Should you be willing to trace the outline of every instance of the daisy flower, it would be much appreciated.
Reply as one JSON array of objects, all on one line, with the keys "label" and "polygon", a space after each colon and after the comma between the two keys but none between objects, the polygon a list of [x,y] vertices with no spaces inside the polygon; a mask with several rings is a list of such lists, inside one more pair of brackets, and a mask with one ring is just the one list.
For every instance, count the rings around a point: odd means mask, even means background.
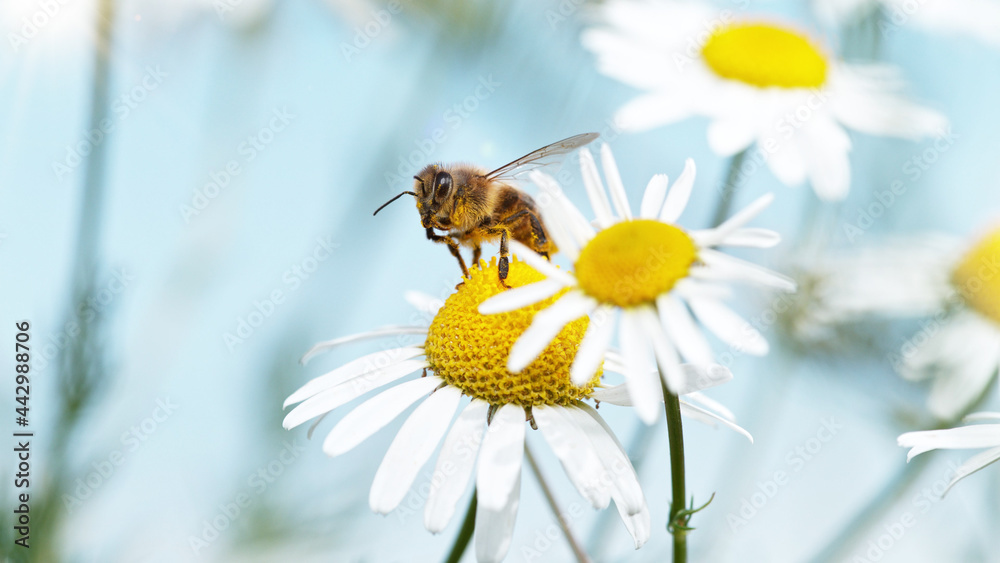
[{"label": "daisy flower", "polygon": [[854,23],[872,15],[876,10],[883,10],[885,20],[879,25],[883,33],[898,26],[912,25],[932,32],[956,35],[970,36],[995,47],[1000,47],[1000,0],[922,0],[918,3],[911,0],[813,0],[817,14],[828,23],[834,25],[844,25]]},{"label": "daisy flower", "polygon": [[791,26],[761,18],[751,20],[737,19],[730,10],[716,11],[702,3],[667,0],[610,0],[599,10],[605,25],[584,31],[582,44],[596,54],[600,72],[646,92],[620,109],[616,119],[624,130],[640,131],[698,116],[709,118],[708,141],[714,152],[725,157],[740,154],[756,143],[756,151],[746,154],[753,162],[766,163],[780,181],[792,187],[808,180],[821,199],[839,201],[847,195],[850,183],[849,153],[852,145],[845,128],[876,135],[918,139],[944,131],[947,122],[940,114],[909,102],[900,96],[901,82],[895,69],[885,66],[846,64],[827,53],[803,32]]},{"label": "daisy flower", "polygon": [[683,387],[682,359],[697,365],[714,363],[712,352],[695,319],[736,351],[753,355],[766,355],[769,344],[754,327],[723,303],[730,290],[722,282],[738,280],[757,282],[790,292],[796,288],[790,279],[717,250],[717,246],[770,247],[781,241],[777,232],[743,227],[770,203],[774,196],[766,194],[716,228],[689,232],[675,225],[689,199],[695,176],[695,165],[689,158],[681,175],[668,190],[668,177],[656,174],[646,188],[638,217],[633,216],[613,155],[606,144],[601,147],[602,163],[610,190],[610,203],[592,154],[586,149],[579,151],[583,181],[596,216],[596,229],[565,197],[555,179],[535,170],[530,177],[544,192],[538,200],[543,217],[557,246],[573,263],[574,274],[558,268],[523,245],[512,242],[515,252],[547,277],[542,281],[501,293],[480,305],[480,313],[489,314],[513,311],[565,292],[555,303],[537,315],[531,325],[513,347],[506,367],[516,373],[531,363],[564,326],[590,314],[590,324],[570,369],[573,382],[581,385],[595,375],[610,344],[616,323],[629,395],[640,417],[649,424],[656,420],[663,397],[656,366],[664,374],[666,386],[675,393]]},{"label": "daisy flower", "polygon": [[1000,228],[994,228],[969,246],[952,237],[934,234],[916,236],[907,241],[897,241],[832,258],[817,276],[816,298],[805,333],[821,334],[831,327],[872,317],[889,318],[907,318],[932,317],[888,359],[907,380],[932,380],[927,406],[930,412],[939,419],[952,420],[969,410],[994,379],[1000,364]]},{"label": "daisy flower", "polygon": [[912,432],[899,435],[898,442],[899,446],[911,448],[907,456],[908,462],[918,455],[936,449],[966,449],[989,448],[972,457],[956,469],[955,475],[945,489],[945,493],[959,481],[1000,459],[1000,413],[985,412],[971,415],[964,420],[968,422],[994,422],[990,424],[976,424],[950,429]]},{"label": "daisy flower", "polygon": [[[283,424],[289,429],[326,414],[376,389],[396,383],[348,412],[327,435],[322,449],[332,457],[346,453],[419,402],[398,431],[374,477],[369,499],[372,511],[386,515],[398,506],[435,450],[441,445],[426,502],[424,524],[433,533],[444,531],[470,481],[474,480],[477,493],[476,556],[479,561],[501,561],[509,549],[519,501],[522,462],[529,423],[536,428],[560,461],[570,481],[595,508],[605,508],[613,501],[637,549],[650,538],[650,514],[634,470],[619,441],[587,399],[628,404],[620,387],[600,387],[603,370],[600,366],[579,386],[570,382],[569,366],[588,328],[587,318],[568,323],[536,359],[517,374],[504,369],[510,348],[538,311],[553,302],[554,297],[527,308],[501,315],[483,316],[476,311],[481,302],[501,291],[495,259],[488,267],[470,269],[470,276],[443,304],[413,293],[407,297],[421,310],[435,316],[429,326],[391,327],[321,343],[307,353],[303,361],[332,348],[363,339],[423,335],[423,344],[398,347],[363,356],[310,381],[286,400],[285,406],[299,403],[286,417]],[[686,413],[737,429],[724,409],[697,393],[700,389],[726,381],[733,376],[725,367],[717,366],[685,366],[683,385],[697,404],[688,403]],[[545,277],[522,261],[511,261],[507,283],[513,287],[537,283]]]}]

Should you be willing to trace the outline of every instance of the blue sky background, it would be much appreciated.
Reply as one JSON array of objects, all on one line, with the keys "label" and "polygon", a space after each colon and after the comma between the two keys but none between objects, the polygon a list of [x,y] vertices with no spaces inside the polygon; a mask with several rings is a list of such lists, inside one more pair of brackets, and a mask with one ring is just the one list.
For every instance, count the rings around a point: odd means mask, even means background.
[{"label": "blue sky background", "polygon": [[[691,229],[707,226],[727,164],[708,149],[704,121],[698,119],[640,134],[615,134],[610,116],[634,91],[598,74],[578,40],[585,9],[552,23],[556,2],[470,3],[460,14],[447,2],[407,2],[363,47],[346,57],[344,48],[386,3],[366,5],[302,0],[258,8],[248,0],[221,18],[207,1],[164,6],[133,0],[120,3],[114,25],[109,91],[114,129],[104,137],[107,159],[98,285],[110,289],[116,272],[130,281],[121,292],[105,292],[107,387],[72,438],[70,471],[83,480],[117,449],[125,459],[72,513],[57,541],[72,561],[282,560],[399,561],[443,559],[459,523],[438,537],[423,530],[421,511],[378,517],[367,509],[367,488],[399,421],[347,455],[329,460],[302,428],[286,433],[280,426],[283,397],[308,379],[372,348],[363,345],[338,351],[303,367],[295,361],[313,342],[412,319],[402,293],[410,288],[445,297],[459,278],[452,256],[425,240],[408,198],[371,217],[372,210],[410,184],[386,181],[415,150],[421,165],[404,165],[406,179],[426,162],[460,160],[496,167],[544,144],[584,131],[600,131],[611,144],[633,203],[653,173],[679,174],[688,156],[699,164],[695,194],[682,222]],[[804,359],[777,346],[768,358],[738,360],[735,381],[711,394],[734,411],[757,443],[691,422],[686,429],[690,492],[701,502],[718,493],[690,536],[694,561],[804,561],[906,462],[895,440],[922,405],[922,388],[901,382],[881,359],[861,352]],[[41,446],[53,429],[57,378],[44,358],[63,334],[83,182],[82,165],[62,174],[53,168],[87,135],[93,64],[92,1],[76,0],[15,50],[9,38],[38,7],[34,2],[15,2],[0,15],[0,273],[0,339],[13,341],[13,320],[30,319],[35,350],[31,421]],[[857,244],[875,242],[888,235],[936,230],[969,237],[997,218],[1000,75],[1000,52],[967,38],[945,37],[905,28],[883,39],[882,58],[903,68],[912,97],[948,115],[957,139]],[[999,471],[994,466],[975,476],[923,512],[885,554],[885,561],[998,560]],[[669,491],[665,432],[657,427],[640,475],[653,513],[653,540],[637,553],[616,517],[601,521],[572,489],[546,447],[543,466],[563,505],[584,507],[572,526],[583,539],[608,526],[598,561],[662,561],[670,541],[664,529]],[[834,244],[847,245],[841,230],[931,145],[852,134],[854,183],[848,200],[828,211]],[[741,189],[737,207],[770,190],[778,199],[754,224],[779,230],[787,240],[779,249],[745,256],[780,268],[801,260],[793,251],[811,191],[785,187],[762,169]],[[510,561],[525,561],[554,521],[533,479],[526,477]],[[919,504],[915,497],[966,455],[946,451],[885,516],[852,556]],[[796,21],[836,46],[841,35],[818,26],[802,2],[752,2],[746,10]],[[194,553],[189,541],[243,492],[251,502],[209,546]],[[789,473],[789,480],[737,531],[727,521],[777,470]],[[178,405],[132,452],[120,437],[155,413],[158,400]],[[194,216],[183,212],[232,161],[241,171]],[[259,306],[272,312],[241,344],[229,346],[224,338]],[[626,445],[640,424],[629,411],[601,408]],[[796,454],[831,419],[842,427],[808,462]],[[310,266],[320,241],[335,250],[295,284],[287,273]],[[557,537],[540,560],[569,560],[570,553]],[[747,292],[741,310],[752,317],[769,297]],[[251,476],[270,464],[281,472],[262,488]],[[575,202],[588,209],[576,172],[576,183],[565,188]],[[295,440],[301,447],[288,465],[279,453]],[[244,143],[255,135],[262,146],[251,159]],[[324,430],[350,409],[343,408],[323,422]],[[282,303],[261,304],[279,290]]]}]

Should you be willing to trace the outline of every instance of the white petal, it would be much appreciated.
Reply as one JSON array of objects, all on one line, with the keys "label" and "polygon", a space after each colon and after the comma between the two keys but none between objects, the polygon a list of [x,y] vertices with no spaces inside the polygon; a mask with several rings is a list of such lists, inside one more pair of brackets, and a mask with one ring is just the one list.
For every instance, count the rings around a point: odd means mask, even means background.
[{"label": "white petal", "polygon": [[709,363],[710,364],[682,364],[679,368],[682,377],[682,381],[677,391],[677,395],[683,395],[694,394],[701,390],[717,386],[727,382],[733,379],[733,375],[729,368],[722,365]]},{"label": "white petal", "polygon": [[425,509],[425,527],[433,533],[439,533],[444,530],[454,513],[458,500],[463,496],[473,472],[477,455],[486,429],[486,421],[489,405],[484,401],[475,398],[461,413],[446,437],[437,460]]},{"label": "white petal", "polygon": [[331,456],[337,456],[350,450],[387,425],[413,404],[424,397],[442,382],[438,377],[428,377],[409,381],[387,390],[363,403],[349,413],[330,431],[323,444],[323,451]]},{"label": "white petal", "polygon": [[968,423],[977,422],[1000,421],[1000,413],[994,412],[979,412],[968,415],[962,420]]},{"label": "white petal", "polygon": [[769,350],[768,344],[761,334],[744,319],[720,302],[706,299],[690,299],[689,303],[696,317],[714,334],[721,340],[737,351],[757,356],[762,356],[767,354]]},{"label": "white petal", "polygon": [[753,263],[711,249],[703,248],[699,250],[699,258],[709,267],[705,269],[691,269],[693,276],[702,276],[712,279],[744,280],[775,288],[782,291],[793,292],[797,290],[797,284],[793,279]]},{"label": "white petal", "polygon": [[994,447],[1000,445],[1000,424],[981,424],[942,430],[923,431],[906,433],[899,436],[898,445],[905,447],[911,447],[908,457],[908,461],[917,455],[936,449],[968,449]]},{"label": "white petal", "polygon": [[633,515],[628,515],[619,499],[615,499],[615,504],[623,521],[627,530],[633,538],[635,549],[640,549],[647,542],[651,535],[651,518],[648,506],[644,506],[642,510],[638,513]]},{"label": "white petal", "polygon": [[753,438],[751,434],[741,427],[727,419],[714,413],[691,404],[681,399],[681,413],[711,425],[715,422],[733,430],[747,438],[753,444]]},{"label": "white petal", "polygon": [[597,387],[592,391],[591,398],[600,402],[605,402],[616,405],[628,407],[633,406],[628,388],[628,383],[619,385],[606,387]]},{"label": "white petal", "polygon": [[685,162],[685,166],[681,175],[676,179],[667,196],[659,216],[660,221],[668,223],[675,223],[682,214],[688,203],[693,187],[696,171],[696,167],[693,159],[689,158]]},{"label": "white petal", "polygon": [[564,253],[571,261],[575,261],[579,254],[580,248],[593,237],[594,231],[588,222],[565,196],[556,180],[550,176],[539,172],[532,172],[530,176],[533,182],[540,186],[545,194],[537,199],[537,203],[549,232],[560,252]]},{"label": "white petal", "polygon": [[508,361],[508,370],[516,373],[522,371],[536,359],[567,324],[587,314],[596,307],[596,302],[579,291],[569,291],[549,307],[536,314],[531,325],[518,339],[512,347]]},{"label": "white petal", "polygon": [[716,119],[711,122],[707,130],[708,141],[712,151],[721,156],[730,157],[744,150],[754,142],[757,130],[748,119]]},{"label": "white petal", "polygon": [[524,449],[525,427],[525,413],[522,407],[514,405],[504,405],[496,412],[488,429],[480,451],[479,466],[477,476],[478,501],[480,509],[499,511],[505,507],[520,477]]},{"label": "white petal", "polygon": [[409,290],[404,293],[404,298],[408,303],[419,311],[434,317],[444,303],[441,299],[419,291]]},{"label": "white petal", "polygon": [[493,296],[482,302],[478,308],[479,314],[488,315],[507,312],[529,306],[549,298],[565,287],[560,281],[552,279],[546,279],[541,281],[522,286],[513,288]]},{"label": "white petal", "polygon": [[716,234],[719,240],[723,240],[740,228],[747,224],[773,202],[774,198],[774,193],[769,193],[762,196],[715,228]]},{"label": "white petal", "polygon": [[645,508],[646,502],[634,468],[620,443],[614,433],[600,415],[589,405],[579,402],[575,405],[564,409],[561,412],[573,421],[578,427],[587,436],[604,466],[606,474],[601,478],[613,484],[613,489],[619,493],[614,499],[628,515],[635,515]]},{"label": "white petal", "polygon": [[637,310],[638,317],[651,344],[659,366],[661,373],[665,375],[665,379],[668,389],[675,393],[684,386],[683,376],[679,368],[680,364],[680,359],[675,349],[668,339],[654,309],[650,307],[644,307]]},{"label": "white petal", "polygon": [[517,478],[511,490],[510,495],[501,508],[496,510],[486,508],[480,501],[477,509],[475,527],[476,532],[475,537],[476,559],[477,563],[501,563],[505,558],[509,550],[519,504],[520,480],[520,473]]},{"label": "white petal", "polygon": [[996,447],[977,454],[963,463],[960,467],[956,469],[956,474],[945,490],[942,494],[943,497],[957,482],[995,462],[1000,458],[1000,447]]},{"label": "white petal", "polygon": [[648,183],[644,193],[640,208],[640,217],[647,219],[657,219],[660,211],[663,205],[669,183],[669,179],[667,175],[663,174],[657,174],[652,177]]},{"label": "white petal", "polygon": [[599,368],[613,336],[613,330],[617,322],[617,308],[611,306],[603,305],[598,307],[590,317],[588,326],[570,369],[571,380],[576,386],[581,386],[589,382]]},{"label": "white petal", "polygon": [[509,240],[511,252],[530,266],[547,277],[558,281],[567,286],[576,286],[576,281],[572,274],[560,269],[550,262],[523,244],[515,240]]},{"label": "white petal", "polygon": [[380,514],[387,514],[395,509],[403,499],[416,478],[419,471],[426,463],[446,433],[463,393],[455,387],[442,387],[416,408],[400,429],[389,448],[375,475],[370,492],[369,500],[371,511]]},{"label": "white petal", "polygon": [[313,346],[300,360],[301,364],[306,364],[309,360],[317,355],[340,345],[355,342],[386,336],[397,335],[426,335],[428,328],[427,326],[388,326],[375,330],[351,335],[319,343]]},{"label": "white petal", "polygon": [[619,218],[628,220],[632,219],[632,215],[624,186],[609,145],[605,142],[601,147],[601,159],[605,177],[607,181],[612,202]]},{"label": "white petal", "polygon": [[772,248],[781,242],[780,234],[772,230],[757,228],[741,228],[731,233],[722,240],[717,236],[715,229],[709,229],[690,232],[691,237],[699,247],[726,246],[760,248]]},{"label": "white petal", "polygon": [[283,407],[300,402],[320,392],[344,383],[355,378],[367,375],[374,375],[377,371],[386,369],[405,360],[411,359],[424,354],[423,346],[399,348],[372,353],[353,360],[327,373],[312,379],[288,397],[284,403]]},{"label": "white petal", "polygon": [[590,502],[595,508],[602,509],[607,507],[611,499],[609,487],[602,480],[604,467],[585,433],[570,419],[562,415],[563,407],[534,406],[532,413],[538,427],[549,446],[559,460],[567,476],[582,496]]},{"label": "white petal", "polygon": [[283,426],[287,429],[291,429],[315,417],[330,411],[347,403],[371,391],[429,366],[425,359],[414,359],[400,362],[383,369],[374,371],[331,388],[324,390],[303,402],[291,411],[284,419]]},{"label": "white petal", "polygon": [[699,364],[709,364],[714,362],[714,356],[710,347],[700,328],[696,325],[685,304],[679,299],[667,293],[658,296],[656,303],[661,322],[666,330],[667,335],[676,346],[682,357],[688,362]]},{"label": "white petal", "polygon": [[614,218],[608,198],[603,186],[597,166],[589,149],[584,148],[579,151],[581,171],[585,188],[598,224],[602,228],[606,228],[614,224]]},{"label": "white petal", "polygon": [[659,416],[659,406],[663,399],[659,378],[650,360],[651,351],[642,329],[641,322],[632,310],[624,310],[622,316],[619,332],[619,340],[622,347],[626,381],[631,398],[639,418],[648,424],[655,423]]},{"label": "white petal", "polygon": [[735,415],[730,410],[720,403],[700,392],[697,391],[686,394],[684,398],[692,405],[699,406],[712,411],[724,418],[730,421],[735,421]]}]

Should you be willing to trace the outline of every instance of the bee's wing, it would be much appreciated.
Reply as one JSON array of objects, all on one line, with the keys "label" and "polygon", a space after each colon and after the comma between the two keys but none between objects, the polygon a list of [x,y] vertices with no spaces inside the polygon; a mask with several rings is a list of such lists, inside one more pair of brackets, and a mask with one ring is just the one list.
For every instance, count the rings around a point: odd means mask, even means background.
[{"label": "bee's wing", "polygon": [[528,172],[559,163],[566,154],[593,141],[599,137],[599,133],[584,133],[559,141],[536,150],[485,175],[487,180],[521,180]]}]

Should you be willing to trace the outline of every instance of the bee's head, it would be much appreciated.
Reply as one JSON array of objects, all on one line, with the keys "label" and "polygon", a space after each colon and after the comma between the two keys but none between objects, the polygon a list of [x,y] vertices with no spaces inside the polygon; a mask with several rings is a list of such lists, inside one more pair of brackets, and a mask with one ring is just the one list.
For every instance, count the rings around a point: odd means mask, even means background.
[{"label": "bee's head", "polygon": [[418,175],[414,176],[415,181],[414,190],[416,197],[416,204],[421,217],[421,222],[424,228],[433,228],[435,222],[434,217],[452,198],[455,192],[455,185],[451,174],[438,165],[428,165]]}]

